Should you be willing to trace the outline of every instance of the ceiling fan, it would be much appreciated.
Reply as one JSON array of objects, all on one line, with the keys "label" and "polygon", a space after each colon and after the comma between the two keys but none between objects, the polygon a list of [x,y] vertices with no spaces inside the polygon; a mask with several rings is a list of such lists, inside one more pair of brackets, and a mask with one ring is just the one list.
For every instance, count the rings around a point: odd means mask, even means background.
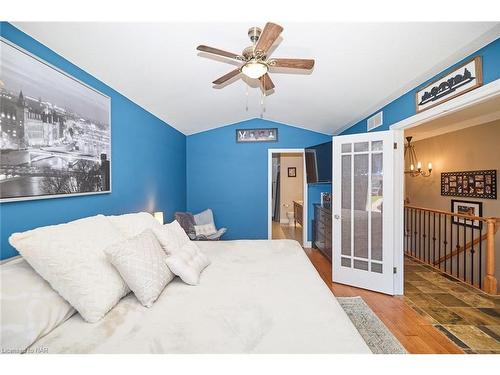
[{"label": "ceiling fan", "polygon": [[274,67],[310,70],[314,65],[314,59],[308,59],[274,58],[269,58],[268,53],[271,47],[283,30],[282,26],[269,22],[265,26],[263,30],[257,27],[251,27],[247,33],[253,45],[244,49],[241,55],[222,50],[204,45],[198,45],[197,50],[235,60],[242,62],[242,65],[236,69],[213,81],[214,85],[220,85],[242,73],[246,76],[252,79],[259,79],[261,87],[264,93],[276,87],[269,76],[270,69]]}]

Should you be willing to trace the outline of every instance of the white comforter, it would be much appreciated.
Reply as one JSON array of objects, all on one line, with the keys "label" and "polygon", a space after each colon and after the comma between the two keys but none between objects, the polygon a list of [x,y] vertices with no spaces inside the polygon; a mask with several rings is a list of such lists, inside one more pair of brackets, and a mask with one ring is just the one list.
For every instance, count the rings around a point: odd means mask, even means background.
[{"label": "white comforter", "polygon": [[323,282],[297,242],[286,240],[269,241],[239,241],[197,242],[212,260],[212,264],[202,273],[200,286],[187,285],[177,278],[167,286],[155,304],[149,309],[142,306],[131,293],[127,296],[100,321],[93,324],[87,323],[77,314],[47,335],[33,344],[31,349],[46,350],[50,353],[370,353],[369,349],[331,292]]}]

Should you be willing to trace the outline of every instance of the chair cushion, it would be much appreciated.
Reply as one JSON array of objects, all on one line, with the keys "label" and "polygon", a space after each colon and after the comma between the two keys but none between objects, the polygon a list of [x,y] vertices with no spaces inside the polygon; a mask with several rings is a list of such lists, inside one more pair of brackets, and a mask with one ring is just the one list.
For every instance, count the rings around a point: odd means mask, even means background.
[{"label": "chair cushion", "polygon": [[5,263],[0,266],[0,345],[0,350],[4,353],[21,353],[37,340],[50,332],[69,318],[77,311],[66,301],[22,258],[18,257]]},{"label": "chair cushion", "polygon": [[215,221],[214,223],[213,213],[211,209],[207,209],[193,216],[194,218],[195,225],[199,225],[214,224],[214,228],[215,226]]},{"label": "chair cushion", "polygon": [[167,284],[174,278],[174,274],[170,270],[166,263],[167,256],[151,229],[146,229],[145,231],[134,237],[112,245],[104,250],[110,261],[116,268],[129,287],[143,306],[150,307],[159,296]]},{"label": "chair cushion", "polygon": [[194,218],[192,214],[188,212],[176,212],[175,214],[175,218],[177,222],[178,222],[190,239],[195,239],[196,235],[194,227],[195,223]]},{"label": "chair cushion", "polygon": [[130,291],[127,285],[118,272],[107,259],[104,249],[115,243],[122,241],[126,238],[117,230],[105,216],[98,215],[63,224],[43,227],[21,233],[12,234],[9,239],[10,243],[35,270],[44,279],[89,322],[97,322],[124,296]]},{"label": "chair cushion", "polygon": [[210,224],[199,225],[195,225],[194,227],[196,235],[196,237],[203,236],[207,236],[215,234],[217,231],[214,224],[212,223],[208,223]]}]

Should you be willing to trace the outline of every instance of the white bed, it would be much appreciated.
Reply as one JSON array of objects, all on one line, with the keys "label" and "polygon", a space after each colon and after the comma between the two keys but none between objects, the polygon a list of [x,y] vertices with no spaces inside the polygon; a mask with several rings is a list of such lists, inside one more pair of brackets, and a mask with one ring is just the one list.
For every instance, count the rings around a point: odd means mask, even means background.
[{"label": "white bed", "polygon": [[369,349],[331,292],[321,279],[298,243],[290,240],[238,241],[197,242],[210,258],[213,263],[203,272],[200,285],[191,287],[177,278],[167,286],[152,308],[143,307],[131,292],[100,321],[92,324],[85,322],[78,313],[33,344],[28,352],[40,350],[52,353],[370,353]]}]

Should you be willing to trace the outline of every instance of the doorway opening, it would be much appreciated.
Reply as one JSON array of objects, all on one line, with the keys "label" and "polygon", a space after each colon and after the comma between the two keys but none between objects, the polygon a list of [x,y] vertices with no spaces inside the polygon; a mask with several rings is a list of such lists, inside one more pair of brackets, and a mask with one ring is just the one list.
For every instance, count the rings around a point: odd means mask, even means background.
[{"label": "doorway opening", "polygon": [[306,241],[307,229],[307,188],[305,170],[304,149],[275,149],[269,151],[268,170],[268,186],[269,190],[268,199],[268,239],[290,239],[298,241],[302,247]]}]

